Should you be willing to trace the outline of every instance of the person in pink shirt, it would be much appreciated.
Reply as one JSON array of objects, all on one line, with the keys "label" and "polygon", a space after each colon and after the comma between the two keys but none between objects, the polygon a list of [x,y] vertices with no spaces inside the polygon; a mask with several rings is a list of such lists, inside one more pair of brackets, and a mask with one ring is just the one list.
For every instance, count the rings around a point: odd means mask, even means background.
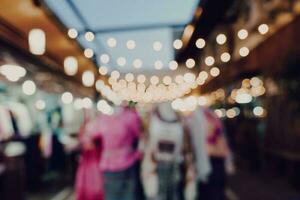
[{"label": "person in pink shirt", "polygon": [[141,135],[141,121],[136,111],[132,109],[122,107],[115,110],[114,114],[110,115],[99,115],[93,122],[88,125],[87,129],[90,135],[94,135],[101,138],[102,152],[100,162],[100,168],[103,172],[104,182],[104,192],[106,200],[131,200],[140,199],[139,164],[141,154],[136,146]]}]

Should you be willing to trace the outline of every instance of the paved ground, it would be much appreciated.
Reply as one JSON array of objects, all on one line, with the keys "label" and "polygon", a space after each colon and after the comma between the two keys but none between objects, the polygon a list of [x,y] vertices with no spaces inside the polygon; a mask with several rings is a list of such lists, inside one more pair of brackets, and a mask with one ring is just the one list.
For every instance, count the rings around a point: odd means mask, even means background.
[{"label": "paved ground", "polygon": [[[269,177],[268,178],[247,172],[242,171],[238,171],[236,174],[228,179],[228,187],[226,191],[227,197],[228,195],[228,200],[300,200],[300,190],[297,190],[289,185],[287,181],[279,178]],[[41,193],[37,195],[32,195],[28,200],[75,200],[74,193],[72,187],[68,187],[58,190],[54,191],[54,190],[46,192],[46,191]]]}]

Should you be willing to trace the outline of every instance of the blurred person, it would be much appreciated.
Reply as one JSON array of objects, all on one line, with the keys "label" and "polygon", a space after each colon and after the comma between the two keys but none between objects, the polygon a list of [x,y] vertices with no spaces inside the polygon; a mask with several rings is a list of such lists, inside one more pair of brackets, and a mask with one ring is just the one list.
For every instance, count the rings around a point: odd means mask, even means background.
[{"label": "blurred person", "polygon": [[99,165],[101,154],[101,139],[96,135],[90,136],[86,129],[88,124],[91,120],[85,111],[84,121],[80,129],[79,136],[80,143],[81,149],[81,153],[80,160],[76,176],[76,181],[75,185],[76,193],[76,200],[104,200],[103,185],[103,180],[102,173],[100,169]]},{"label": "blurred person", "polygon": [[149,120],[149,134],[146,146],[145,160],[147,161],[143,163],[143,169],[148,170],[144,175],[144,184],[148,199],[171,200],[183,199],[183,185],[180,184],[180,180],[182,180],[181,165],[183,162],[183,151],[184,129],[180,119],[176,112],[171,107],[170,103],[160,103],[154,110]]},{"label": "blurred person", "polygon": [[230,162],[230,152],[225,136],[223,127],[221,122],[219,118],[210,109],[206,108],[199,108],[192,113],[186,119],[186,125],[189,127],[191,139],[193,147],[195,164],[198,186],[198,200],[225,200],[225,181],[226,183],[225,162],[227,167],[228,171],[233,171],[233,168]]},{"label": "blurred person", "polygon": [[115,107],[113,114],[109,115],[100,114],[95,120],[88,124],[87,129],[90,135],[94,136],[95,135],[101,139],[102,152],[100,162],[100,167],[103,172],[104,186],[104,200],[140,200],[141,198],[140,177],[139,162],[141,155],[137,145],[141,135],[141,122],[137,112],[132,108],[122,106],[122,107]]}]

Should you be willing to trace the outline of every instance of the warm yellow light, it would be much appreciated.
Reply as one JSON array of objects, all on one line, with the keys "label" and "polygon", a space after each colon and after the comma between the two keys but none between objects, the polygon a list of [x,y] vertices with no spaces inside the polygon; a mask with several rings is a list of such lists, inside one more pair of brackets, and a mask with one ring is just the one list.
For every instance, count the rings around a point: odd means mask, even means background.
[{"label": "warm yellow light", "polygon": [[245,57],[249,55],[250,51],[247,47],[242,47],[239,51],[240,56]]},{"label": "warm yellow light", "polygon": [[34,94],[36,90],[36,86],[34,82],[30,80],[26,80],[22,85],[22,89],[24,94],[28,95],[32,95]]},{"label": "warm yellow light", "polygon": [[219,34],[216,38],[217,43],[221,45],[225,44],[227,40],[227,37],[223,34]]},{"label": "warm yellow light", "polygon": [[173,60],[174,61],[170,61],[169,64],[169,69],[172,70],[176,70],[178,67],[178,63],[177,62]]},{"label": "warm yellow light", "polygon": [[93,33],[89,31],[87,32],[86,32],[84,36],[86,40],[90,42],[94,40],[95,36],[94,33]]},{"label": "warm yellow light", "polygon": [[119,57],[117,60],[117,64],[122,67],[123,66],[127,65],[126,64],[126,59],[123,57]]},{"label": "warm yellow light", "polygon": [[207,66],[211,66],[215,63],[215,59],[211,56],[209,56],[205,58],[205,63]]},{"label": "warm yellow light", "polygon": [[196,47],[200,49],[204,48],[206,44],[205,40],[201,38],[200,38],[198,39],[197,39],[196,43]]},{"label": "warm yellow light", "polygon": [[219,68],[215,67],[214,67],[212,68],[211,68],[210,72],[211,76],[215,77],[219,76],[220,72]]},{"label": "warm yellow light", "polygon": [[43,55],[45,53],[46,49],[46,36],[45,32],[41,29],[33,29],[29,31],[28,38],[29,49],[32,54],[39,55]]},{"label": "warm yellow light", "polygon": [[84,53],[85,57],[90,58],[92,58],[94,54],[94,51],[92,49],[88,48],[84,50]]},{"label": "warm yellow light", "polygon": [[134,69],[135,67],[137,69],[142,67],[143,63],[141,59],[135,59],[133,62]]},{"label": "warm yellow light", "polygon": [[82,78],[82,82],[84,86],[89,87],[93,86],[95,79],[94,73],[92,71],[88,70],[84,72],[83,71]]},{"label": "warm yellow light", "polygon": [[143,83],[147,80],[146,79],[145,75],[141,74],[137,76],[137,82],[139,83]]},{"label": "warm yellow light", "polygon": [[226,116],[229,118],[233,118],[236,117],[237,114],[235,109],[231,108],[232,109],[228,109],[226,112]]},{"label": "warm yellow light", "polygon": [[222,62],[226,62],[225,63],[230,61],[231,57],[231,55],[227,52],[225,52],[221,54],[221,58],[220,56]]},{"label": "warm yellow light", "polygon": [[178,50],[182,48],[183,47],[183,43],[180,39],[176,39],[175,41],[174,39],[173,46],[174,48]]},{"label": "warm yellow light", "polygon": [[26,71],[23,67],[16,65],[10,64],[7,64],[0,66],[0,73],[6,77],[9,81],[15,82],[19,80],[21,78],[25,76],[27,72]]},{"label": "warm yellow light", "polygon": [[107,64],[110,60],[110,58],[108,54],[103,54],[100,56],[100,60],[103,64]]},{"label": "warm yellow light", "polygon": [[61,97],[61,99],[62,103],[67,104],[69,104],[73,102],[73,97],[72,93],[68,92],[64,92]]},{"label": "warm yellow light", "polygon": [[68,30],[68,36],[73,39],[75,39],[78,35],[78,33],[76,29],[72,28]]},{"label": "warm yellow light", "polygon": [[183,77],[185,82],[189,83],[193,83],[194,82],[196,78],[194,74],[192,73],[188,73],[190,72],[186,73],[185,73]]},{"label": "warm yellow light", "polygon": [[162,47],[162,43],[158,41],[155,41],[153,44],[153,50],[156,51],[161,51],[163,46]]},{"label": "warm yellow light", "polygon": [[198,77],[203,80],[206,80],[208,77],[208,73],[205,71],[201,71],[203,72],[200,72]]},{"label": "warm yellow light", "polygon": [[70,76],[74,76],[78,71],[78,62],[76,58],[72,56],[69,56],[65,58],[64,61],[64,70],[66,74]]},{"label": "warm yellow light", "polygon": [[107,43],[108,47],[114,48],[114,46],[115,48],[117,44],[117,40],[115,38],[111,37],[107,39]]},{"label": "warm yellow light", "polygon": [[134,75],[131,73],[127,73],[125,76],[125,80],[128,82],[132,82],[134,79]]},{"label": "warm yellow light", "polygon": [[263,116],[265,111],[263,107],[259,106],[258,106],[254,108],[253,111],[254,115],[259,117]]},{"label": "warm yellow light", "polygon": [[151,84],[156,85],[159,83],[159,78],[156,76],[152,76],[150,79]]},{"label": "warm yellow light", "polygon": [[163,83],[166,85],[170,85],[172,82],[172,78],[169,76],[165,76],[163,79]]},{"label": "warm yellow light", "polygon": [[114,79],[118,79],[120,77],[120,73],[117,71],[115,70],[111,72],[111,77]]},{"label": "warm yellow light", "polygon": [[102,75],[106,75],[108,72],[108,71],[107,67],[103,66],[102,65],[99,69],[99,73]]},{"label": "warm yellow light", "polygon": [[246,29],[242,29],[238,31],[238,37],[242,40],[246,39],[248,36],[248,31]]},{"label": "warm yellow light", "polygon": [[187,68],[191,68],[190,69],[194,67],[195,65],[196,64],[194,59],[190,58],[186,60],[186,64]]},{"label": "warm yellow light", "polygon": [[127,48],[130,50],[131,50],[135,49],[136,45],[136,44],[134,40],[128,40],[126,43]]},{"label": "warm yellow light", "polygon": [[268,33],[269,29],[269,26],[266,24],[261,24],[258,28],[259,33],[263,35],[267,33]]},{"label": "warm yellow light", "polygon": [[163,64],[162,61],[158,60],[156,61],[155,61],[154,65],[155,69],[160,70],[163,68]]}]

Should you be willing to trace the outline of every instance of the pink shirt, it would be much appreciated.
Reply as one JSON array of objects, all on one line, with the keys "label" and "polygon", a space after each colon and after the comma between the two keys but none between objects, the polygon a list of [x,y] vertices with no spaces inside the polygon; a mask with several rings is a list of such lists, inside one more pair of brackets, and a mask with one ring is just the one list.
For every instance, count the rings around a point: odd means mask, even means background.
[{"label": "pink shirt", "polygon": [[105,171],[121,171],[133,165],[141,156],[140,152],[134,148],[134,143],[140,136],[140,119],[138,115],[135,111],[124,108],[118,113],[111,115],[101,115],[96,118],[92,123],[88,125],[87,130],[93,137],[101,137],[102,141],[102,153],[100,163],[100,168]]}]

